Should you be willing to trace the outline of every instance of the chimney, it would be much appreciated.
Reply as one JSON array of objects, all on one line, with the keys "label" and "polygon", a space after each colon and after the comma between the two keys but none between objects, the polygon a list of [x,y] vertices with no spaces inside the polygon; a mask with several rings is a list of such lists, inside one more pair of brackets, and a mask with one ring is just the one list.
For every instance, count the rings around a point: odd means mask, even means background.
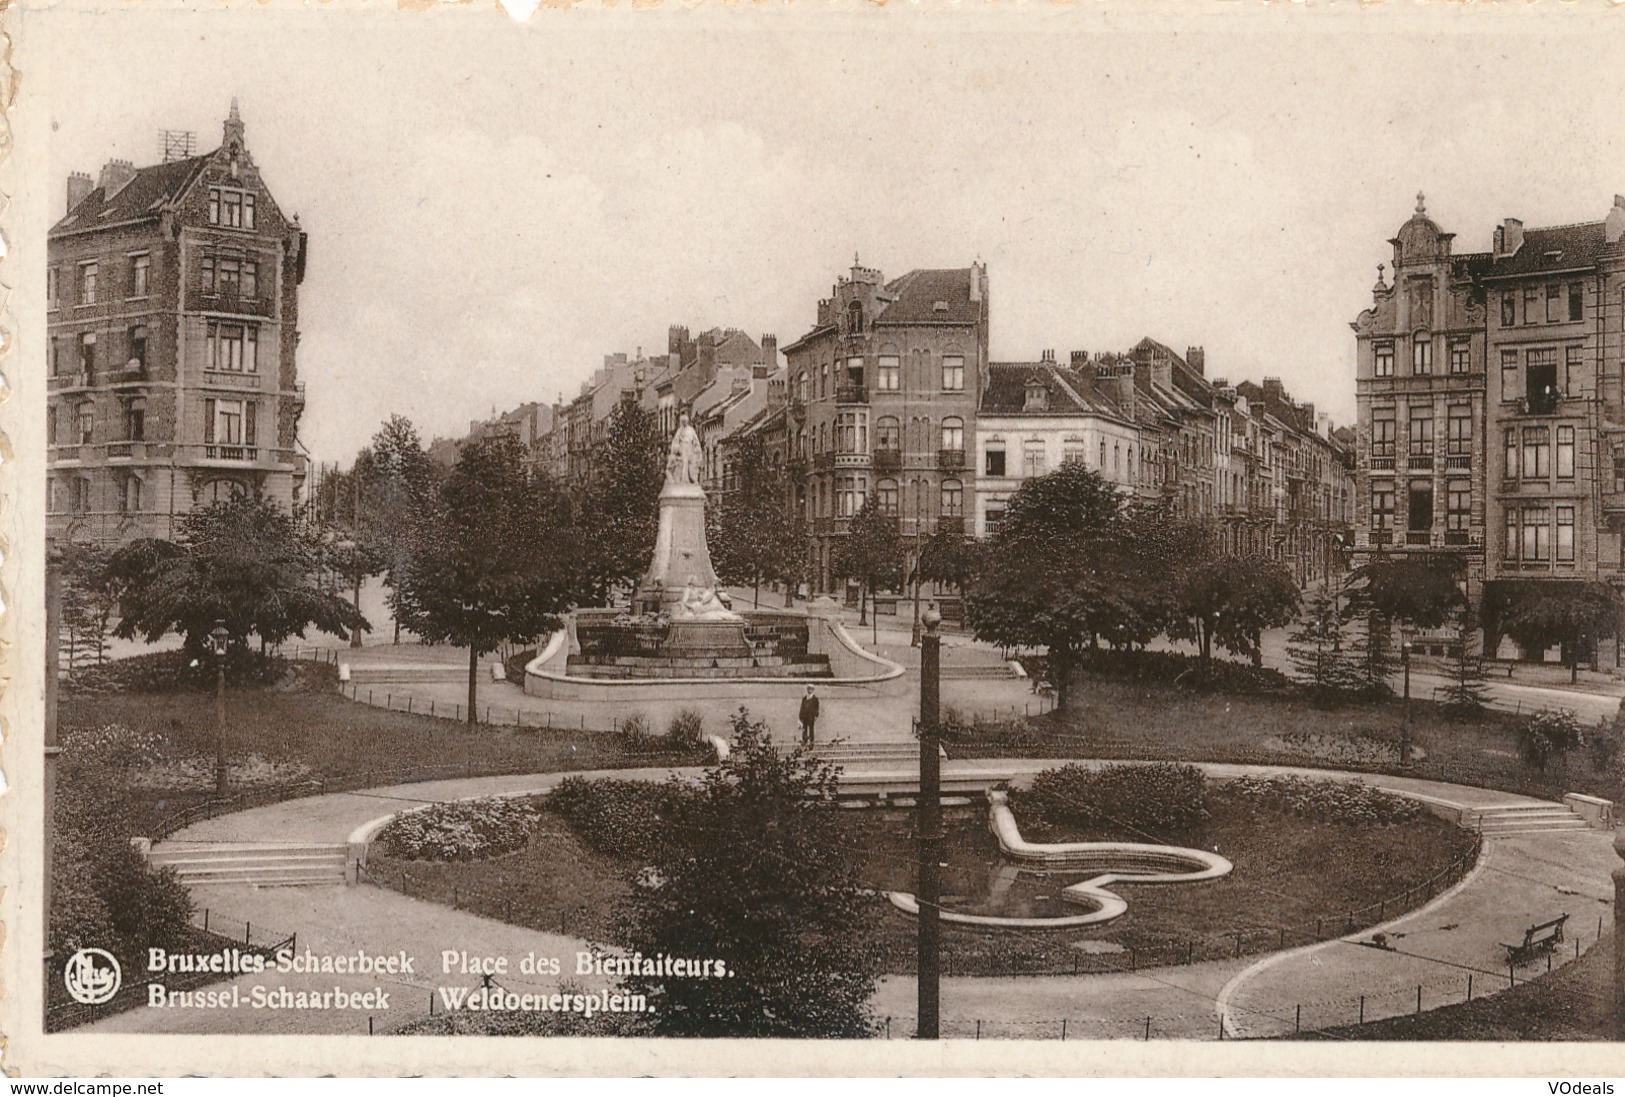
[{"label": "chimney", "polygon": [[1074,350],[1070,352],[1070,363],[1072,368],[1076,370],[1081,370],[1088,363],[1089,357],[1087,350]]},{"label": "chimney", "polygon": [[778,342],[775,334],[763,334],[760,341],[763,353],[763,360],[769,372],[775,371],[778,367]]},{"label": "chimney", "polygon": [[1200,375],[1205,377],[1205,352],[1202,346],[1187,347],[1186,361],[1187,365]]},{"label": "chimney", "polygon": [[1055,353],[1053,349],[1046,349],[1041,352],[1041,363],[1049,365],[1055,365]]},{"label": "chimney", "polygon": [[674,355],[681,355],[684,343],[688,342],[689,332],[685,325],[671,325],[668,329],[668,353]]},{"label": "chimney", "polygon": [[987,275],[985,263],[973,262],[970,272],[970,285],[969,292],[970,300],[974,302],[981,302],[987,294]]},{"label": "chimney", "polygon": [[1515,255],[1523,244],[1523,224],[1521,220],[1509,217],[1504,220],[1503,225],[1494,231],[1494,257],[1503,257]]},{"label": "chimney", "polygon": [[127,160],[111,159],[102,168],[98,184],[104,192],[104,198],[110,198],[134,177],[135,170],[131,161]]},{"label": "chimney", "polygon": [[94,188],[93,180],[87,173],[79,172],[74,172],[69,175],[67,182],[67,208],[70,212],[90,194]]},{"label": "chimney", "polygon": [[1262,385],[1262,389],[1267,401],[1285,401],[1285,393],[1283,383],[1279,377],[1264,377]]},{"label": "chimney", "polygon": [[1605,220],[1605,240],[1609,245],[1617,244],[1625,234],[1625,195],[1615,195],[1613,205]]}]

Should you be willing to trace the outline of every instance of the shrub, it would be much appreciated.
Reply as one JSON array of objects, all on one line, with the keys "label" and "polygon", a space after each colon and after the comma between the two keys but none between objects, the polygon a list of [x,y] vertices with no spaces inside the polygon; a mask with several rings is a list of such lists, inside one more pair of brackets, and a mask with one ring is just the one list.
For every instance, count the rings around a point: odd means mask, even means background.
[{"label": "shrub", "polygon": [[1104,830],[1133,839],[1192,832],[1208,818],[1205,775],[1195,766],[1172,763],[1157,763],[1141,765],[1114,765],[1095,770],[1072,764],[1036,774],[1030,788],[1017,794],[1014,804],[1040,824],[1058,828],[1079,827]]},{"label": "shrub", "polygon": [[692,794],[688,789],[673,782],[660,783],[614,779],[591,780],[573,776],[565,779],[546,796],[544,806],[564,819],[585,842],[604,853],[620,856],[647,857],[659,849],[664,838],[663,823],[669,821],[679,800]]},{"label": "shrub", "polygon": [[525,801],[505,797],[438,804],[396,817],[380,833],[377,840],[381,851],[388,856],[409,860],[458,861],[480,860],[516,851],[528,843],[538,818],[537,808]]},{"label": "shrub", "polygon": [[1531,714],[1520,723],[1518,729],[1521,753],[1528,763],[1543,771],[1551,756],[1565,756],[1571,749],[1583,745],[1583,733],[1574,714],[1565,710],[1549,710]]},{"label": "shrub", "polygon": [[1225,783],[1224,793],[1256,809],[1309,817],[1328,822],[1352,826],[1388,825],[1413,821],[1421,816],[1423,809],[1416,801],[1356,782],[1289,777],[1244,777]]},{"label": "shrub", "polygon": [[1251,695],[1279,694],[1295,691],[1296,684],[1279,670],[1218,659],[1204,660],[1196,656],[1175,652],[1136,650],[1100,650],[1083,652],[1079,665],[1088,672],[1107,677],[1148,684],[1170,684],[1193,691]]},{"label": "shrub", "polygon": [[693,709],[683,709],[673,716],[669,724],[666,736],[671,745],[678,749],[688,749],[700,745],[704,724],[703,714]]},{"label": "shrub", "polygon": [[1318,760],[1350,765],[1391,765],[1400,762],[1399,740],[1365,732],[1339,735],[1298,731],[1263,740],[1265,746],[1307,756]]}]

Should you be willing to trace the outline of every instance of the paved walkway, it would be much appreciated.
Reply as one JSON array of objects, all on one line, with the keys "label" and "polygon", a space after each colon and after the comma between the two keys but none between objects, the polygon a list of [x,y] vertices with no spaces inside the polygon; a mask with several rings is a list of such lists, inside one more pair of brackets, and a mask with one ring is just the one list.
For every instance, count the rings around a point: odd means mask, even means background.
[{"label": "paved walkway", "polygon": [[[1570,939],[1593,945],[1598,916],[1611,928],[1611,833],[1588,831],[1492,838],[1478,870],[1431,905],[1386,925],[1391,952],[1339,940],[1273,956],[1112,975],[945,979],[942,994],[944,1035],[996,1037],[1058,1037],[1064,1019],[1071,1038],[1141,1038],[1148,1020],[1153,1037],[1216,1038],[1221,1014],[1229,1036],[1266,1036],[1291,1031],[1300,1004],[1304,1027],[1349,1023],[1365,995],[1367,1020],[1413,1011],[1418,984],[1427,1009],[1465,997],[1467,974],[1475,975],[1475,996],[1507,987],[1500,942],[1519,939],[1527,924],[1570,913]],[[550,978],[514,972],[497,982],[517,991],[550,989],[570,974],[581,941],[508,925],[372,887],[261,888],[228,884],[195,889],[196,901],[219,917],[297,932],[301,951],[393,953],[403,949],[417,961],[412,976],[245,976],[236,981],[244,994],[257,984],[285,984],[291,989],[384,989],[391,994],[389,1010],[372,1012],[378,1032],[427,1013],[433,986],[475,986],[476,978],[441,974],[437,959],[445,949],[508,958],[513,969],[529,954],[561,958],[562,975]],[[356,828],[414,804],[547,789],[565,776],[549,774],[451,780],[292,800],[199,823],[174,837],[186,841],[344,841]],[[366,1012],[205,1010],[148,1008],[120,1014],[93,1027],[116,1032],[365,1032]],[[1473,808],[1536,802],[1513,794],[1404,777],[1364,777],[1306,769],[1205,765],[1213,777],[1251,772],[1294,773],[1363,780]],[[894,1038],[911,1033],[915,990],[911,977],[882,978],[873,1004],[881,1017],[891,1017]],[[1053,759],[949,760],[944,775],[996,768],[1018,782],[1060,762]],[[620,777],[661,779],[675,770],[606,771]]]}]

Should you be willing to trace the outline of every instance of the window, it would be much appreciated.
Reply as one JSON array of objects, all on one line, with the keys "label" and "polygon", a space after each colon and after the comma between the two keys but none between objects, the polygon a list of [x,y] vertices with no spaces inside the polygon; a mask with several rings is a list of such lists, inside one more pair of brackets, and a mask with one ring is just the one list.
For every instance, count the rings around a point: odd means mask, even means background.
[{"label": "window", "polygon": [[1425,333],[1419,333],[1413,338],[1412,345],[1413,356],[1412,371],[1414,375],[1422,376],[1431,374],[1432,352],[1432,346],[1431,337]]},{"label": "window", "polygon": [[95,369],[97,336],[93,333],[85,333],[80,340],[80,372],[85,375],[86,383],[93,377]]},{"label": "window", "polygon": [[[1106,454],[1105,441],[1101,440],[1099,444],[1099,451],[1098,468],[1103,470],[1105,466]],[[1187,439],[1187,464],[1189,461],[1189,439]]]},{"label": "window", "polygon": [[78,265],[77,272],[76,303],[80,305],[90,305],[96,303],[98,275],[99,268],[97,262],[85,262]]},{"label": "window", "polygon": [[1524,290],[1523,297],[1524,312],[1523,319],[1524,324],[1534,324],[1539,321],[1540,311],[1540,294],[1537,287],[1528,287]]},{"label": "window", "polygon": [[53,404],[47,407],[47,444],[53,446],[58,444],[58,406]]},{"label": "window", "polygon": [[1583,361],[1584,348],[1574,344],[1565,349],[1565,363],[1564,394],[1573,397],[1580,396],[1584,378]]},{"label": "window", "polygon": [[1374,377],[1392,377],[1394,373],[1394,349],[1392,343],[1379,343],[1374,346]]},{"label": "window", "polygon": [[1471,515],[1471,481],[1450,481],[1447,487],[1447,531],[1458,533],[1465,532],[1469,527]]},{"label": "window", "polygon": [[1114,441],[1113,446],[1113,460],[1112,465],[1114,473],[1121,473],[1121,454],[1120,443]]},{"label": "window", "polygon": [[1023,442],[1023,457],[1022,472],[1024,477],[1037,477],[1045,475],[1047,468],[1045,443],[1040,439],[1029,439]]},{"label": "window", "polygon": [[205,404],[205,442],[210,444],[256,446],[257,407],[255,401],[206,399]]},{"label": "window", "polygon": [[862,386],[864,382],[864,370],[865,362],[863,357],[857,356],[846,359],[846,384],[853,386]]},{"label": "window", "polygon": [[1530,405],[1530,410],[1539,413],[1549,413],[1554,410],[1557,397],[1557,353],[1555,348],[1540,348],[1527,350],[1526,361],[1525,395]]},{"label": "window", "polygon": [[876,421],[875,428],[875,445],[877,450],[897,451],[901,449],[901,428],[899,420],[895,417],[889,416],[883,416]]},{"label": "window", "polygon": [[898,486],[895,480],[884,479],[877,482],[877,506],[881,513],[894,516],[898,513]]},{"label": "window", "polygon": [[1006,466],[1006,456],[1005,443],[1001,441],[991,441],[986,445],[985,458],[985,475],[1004,477]]},{"label": "window", "polygon": [[808,373],[804,370],[798,374],[797,383],[797,399],[804,404],[808,401],[810,396]]},{"label": "window", "polygon": [[957,417],[949,417],[942,420],[940,432],[941,444],[939,448],[950,451],[962,451],[964,447],[964,435],[963,420]]},{"label": "window", "polygon": [[1523,454],[1522,477],[1526,479],[1544,479],[1550,476],[1550,432],[1545,426],[1523,429]]},{"label": "window", "polygon": [[964,359],[960,356],[945,356],[942,360],[942,390],[946,392],[959,392],[964,390]]},{"label": "window", "polygon": [[207,328],[206,363],[209,369],[233,372],[257,372],[257,326],[210,321]]},{"label": "window", "polygon": [[1409,483],[1408,496],[1407,529],[1411,531],[1426,531],[1431,529],[1433,522],[1433,483],[1429,480],[1414,480]]},{"label": "window", "polygon": [[120,512],[125,513],[137,513],[142,509],[142,482],[141,478],[132,474],[125,477],[121,485],[120,504]]},{"label": "window", "polygon": [[48,309],[53,310],[60,308],[60,268],[53,267],[48,269],[47,278]]},{"label": "window", "polygon": [[1376,457],[1391,457],[1395,455],[1396,421],[1392,416],[1372,419],[1371,456]]},{"label": "window", "polygon": [[129,297],[144,297],[148,295],[149,291],[150,255],[145,252],[131,256],[130,266],[130,286]]},{"label": "window", "polygon": [[1522,509],[1522,559],[1526,561],[1542,562],[1550,559],[1550,511],[1544,507],[1527,507]]},{"label": "window", "polygon": [[[1516,371],[1518,364],[1518,352],[1514,349],[1503,349],[1500,353],[1500,363],[1503,371]],[[1510,378],[1503,373],[1503,389],[1506,394],[1512,393],[1516,387],[1515,373]],[[1511,399],[1510,394],[1506,398]]]},{"label": "window", "polygon": [[1575,558],[1575,508],[1571,506],[1558,506],[1556,510],[1556,559],[1560,562],[1573,562]]},{"label": "window", "polygon": [[80,476],[73,479],[72,484],[72,510],[77,513],[89,513],[92,509],[92,486],[89,477]]},{"label": "window", "polygon": [[1394,488],[1392,483],[1384,482],[1372,484],[1372,506],[1371,523],[1373,529],[1386,530],[1393,528],[1394,499]]},{"label": "window", "polygon": [[257,276],[257,262],[246,260],[242,263],[241,272],[241,295],[248,298],[254,298],[258,296]]},{"label": "window", "polygon": [[209,222],[225,227],[254,229],[256,225],[256,196],[240,190],[225,188],[210,188],[208,199]]},{"label": "window", "polygon": [[137,398],[130,401],[125,405],[124,414],[124,435],[126,441],[144,441],[144,430],[145,400]]},{"label": "window", "polygon": [[818,391],[818,395],[821,399],[827,397],[828,393],[830,366],[828,362],[821,363]]},{"label": "window", "polygon": [[1472,451],[1472,424],[1471,407],[1467,405],[1452,405],[1448,410],[1447,430],[1448,428],[1447,451],[1449,455],[1470,455]]},{"label": "window", "polygon": [[1584,313],[1584,292],[1582,283],[1576,282],[1568,284],[1568,321],[1582,321]]},{"label": "window", "polygon": [[1501,326],[1508,327],[1516,325],[1516,295],[1510,292],[1502,294],[1500,298],[1501,318]]},{"label": "window", "polygon": [[1518,472],[1518,455],[1517,432],[1515,428],[1508,428],[1505,432],[1505,444],[1504,477],[1509,480],[1516,479]]},{"label": "window", "polygon": [[1431,456],[1434,451],[1433,408],[1429,406],[1412,406],[1409,410],[1409,453],[1413,456]]},{"label": "window", "polygon": [[860,301],[854,300],[847,306],[848,334],[860,334],[863,330],[863,306]]},{"label": "window", "polygon": [[840,412],[837,418],[836,452],[846,454],[868,454],[868,417],[866,409]]},{"label": "window", "polygon": [[1562,290],[1560,285],[1556,283],[1547,284],[1545,295],[1545,319],[1547,323],[1557,322],[1562,319]]},{"label": "window", "polygon": [[1509,507],[1506,512],[1506,521],[1504,555],[1508,561],[1516,561],[1519,557],[1520,542],[1518,512],[1516,508]]},{"label": "window", "polygon": [[1575,475],[1575,428],[1571,426],[1557,426],[1556,431],[1556,474],[1558,478],[1572,480]]},{"label": "window", "polygon": [[145,325],[136,325],[130,329],[128,336],[129,346],[129,356],[126,362],[125,370],[144,370],[147,364],[148,330]]},{"label": "window", "polygon": [[941,486],[941,515],[945,517],[963,517],[963,487],[961,481],[954,479],[946,479]]},{"label": "window", "polygon": [[900,387],[900,359],[894,355],[888,356],[884,355],[878,358],[877,366],[876,387],[878,391],[898,391]]},{"label": "window", "polygon": [[851,518],[862,509],[866,496],[866,479],[858,476],[841,476],[837,484],[837,496],[840,518]]},{"label": "window", "polygon": [[235,296],[241,294],[241,261],[233,258],[219,258],[216,264],[218,272],[218,289],[221,294]]},{"label": "window", "polygon": [[1449,347],[1449,370],[1451,374],[1456,375],[1467,374],[1470,370],[1470,341],[1462,339],[1451,340]]},{"label": "window", "polygon": [[1076,436],[1068,436],[1063,440],[1062,455],[1062,463],[1073,462],[1079,464],[1086,464],[1086,444],[1083,438]]},{"label": "window", "polygon": [[94,437],[94,406],[91,401],[87,400],[82,402],[77,406],[75,414],[75,440],[77,444],[91,444]]}]

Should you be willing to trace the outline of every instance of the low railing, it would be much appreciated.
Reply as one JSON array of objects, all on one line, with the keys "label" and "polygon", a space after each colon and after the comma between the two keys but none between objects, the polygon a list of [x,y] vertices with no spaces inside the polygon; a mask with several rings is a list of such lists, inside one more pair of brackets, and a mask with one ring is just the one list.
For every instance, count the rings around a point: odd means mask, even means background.
[{"label": "low railing", "polygon": [[962,449],[938,449],[937,454],[937,464],[939,469],[950,470],[962,469],[966,467],[966,451]]},{"label": "low railing", "polygon": [[205,444],[204,449],[204,455],[206,459],[236,461],[253,461],[258,458],[258,447],[237,445]]}]

